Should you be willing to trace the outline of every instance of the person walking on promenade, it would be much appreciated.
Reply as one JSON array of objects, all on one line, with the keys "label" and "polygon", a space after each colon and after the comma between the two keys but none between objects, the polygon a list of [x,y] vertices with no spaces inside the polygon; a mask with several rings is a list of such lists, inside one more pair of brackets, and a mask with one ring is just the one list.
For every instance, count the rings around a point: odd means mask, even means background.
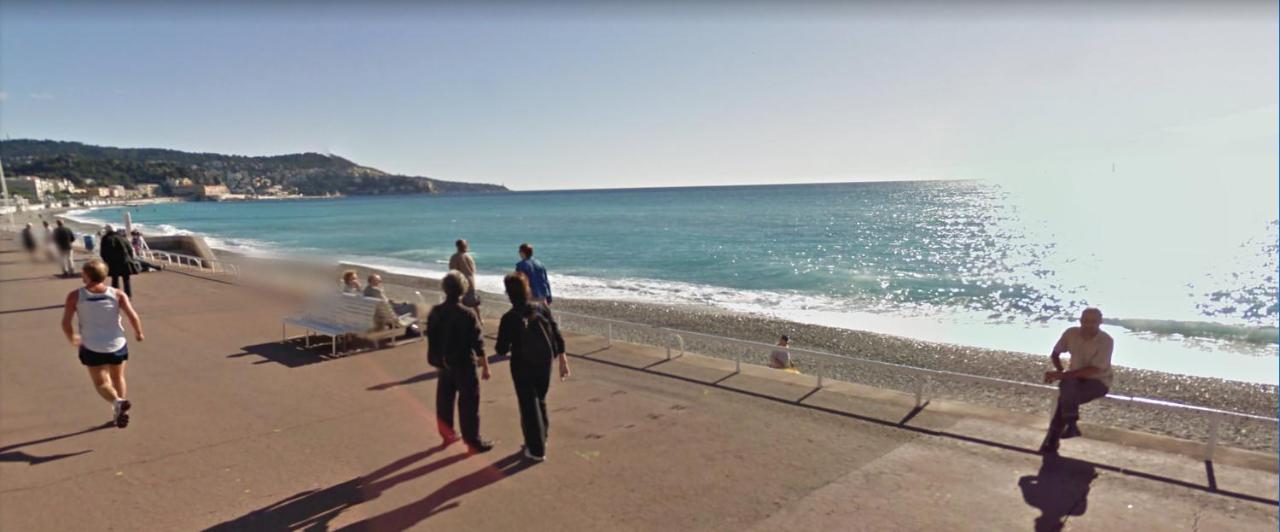
[{"label": "person walking on promenade", "polygon": [[28,253],[33,262],[38,259],[37,252],[37,242],[33,227],[31,223],[26,223],[24,228],[21,233],[22,244],[24,248]]},{"label": "person walking on promenade", "polygon": [[559,374],[562,381],[570,375],[564,340],[549,308],[544,303],[533,301],[527,279],[520,272],[504,276],[504,287],[512,306],[501,318],[495,351],[499,355],[510,354],[510,368],[517,398],[524,441],[524,457],[539,463],[546,459],[546,445],[549,422],[546,405],[553,359],[559,359]]},{"label": "person walking on promenade", "polygon": [[[479,422],[480,384],[476,374],[477,361],[481,367],[481,378],[487,381],[490,377],[489,363],[484,353],[481,327],[474,311],[462,305],[459,301],[468,288],[465,277],[458,271],[450,271],[442,278],[441,287],[445,294],[445,301],[431,309],[427,320],[428,362],[438,370],[436,401],[437,425],[445,446],[461,439],[473,453],[482,453],[493,449],[493,443],[480,437]],[[453,428],[455,402],[457,406],[461,436]]]},{"label": "person walking on promenade", "polygon": [[43,227],[43,231],[41,243],[46,259],[51,261],[56,260],[57,252],[53,236],[53,229],[47,220],[42,221]]},{"label": "person walking on promenade", "polygon": [[134,229],[131,233],[130,243],[136,257],[141,257],[144,251],[150,250],[140,230]]},{"label": "person walking on promenade", "polygon": [[131,285],[132,263],[132,253],[130,244],[122,235],[116,232],[112,226],[108,224],[104,227],[105,232],[101,244],[101,257],[108,267],[111,280],[111,287],[120,288],[120,282],[123,278],[123,289],[128,296],[132,297]]},{"label": "person walking on promenade", "polygon": [[87,233],[82,236],[83,244],[86,250],[92,255],[95,250],[95,246],[97,237],[93,234]]},{"label": "person walking on promenade", "polygon": [[[128,295],[105,285],[109,267],[101,259],[93,259],[83,264],[82,273],[84,287],[71,291],[65,299],[62,329],[72,346],[77,347],[81,363],[86,366],[95,388],[101,397],[112,404],[114,424],[121,429],[128,425],[131,403],[127,398],[125,371],[129,353],[124,329],[120,319],[122,313],[128,318],[135,334],[136,341],[143,342],[144,336],[141,320],[133,308]],[[78,328],[72,329],[72,317],[78,317]]]},{"label": "person walking on promenade", "polygon": [[545,267],[539,261],[533,257],[533,246],[527,243],[522,243],[519,247],[519,253],[522,260],[516,264],[516,271],[523,274],[529,283],[533,300],[543,302],[549,305],[552,301],[551,289]]},{"label": "person walking on promenade", "polygon": [[[1045,440],[1039,449],[1042,454],[1057,454],[1060,439],[1081,436],[1077,423],[1079,416],[1079,406],[1107,395],[1112,383],[1111,361],[1114,344],[1112,337],[1100,329],[1103,317],[1099,309],[1093,307],[1084,309],[1079,319],[1080,326],[1068,328],[1062,335],[1052,350],[1051,359],[1055,370],[1044,374],[1044,383],[1058,382],[1059,394]],[[1069,369],[1065,372],[1059,356],[1064,352],[1070,353]]]},{"label": "person walking on promenade", "polygon": [[73,255],[73,245],[75,241],[75,236],[71,229],[67,228],[61,219],[56,220],[56,228],[53,233],[54,243],[58,251],[63,275],[68,276],[74,275],[75,271],[75,267]]},{"label": "person walking on promenade", "polygon": [[449,269],[458,271],[463,274],[468,282],[468,290],[460,300],[463,305],[473,309],[483,325],[483,318],[479,308],[481,301],[477,293],[476,280],[476,265],[473,257],[469,250],[469,243],[464,239],[458,239],[455,243],[457,251],[449,260]]}]

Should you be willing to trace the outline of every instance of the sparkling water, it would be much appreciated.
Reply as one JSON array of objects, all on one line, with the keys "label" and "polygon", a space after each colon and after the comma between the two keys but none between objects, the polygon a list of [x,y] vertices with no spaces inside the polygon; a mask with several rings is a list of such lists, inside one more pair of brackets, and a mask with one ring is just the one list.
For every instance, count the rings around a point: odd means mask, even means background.
[{"label": "sparkling water", "polygon": [[[501,292],[500,276],[514,268],[519,243],[528,241],[552,274],[553,292],[558,296],[702,304],[819,324],[892,333],[924,339],[1044,354],[1084,306],[1100,306],[1117,341],[1116,364],[1190,374],[1275,384],[1277,352],[1277,216],[1274,201],[1207,207],[1193,191],[1174,201],[1156,196],[1056,187],[1013,187],[976,181],[915,182],[505,193],[489,195],[366,197],[340,199],[161,204],[128,208],[135,222],[156,233],[202,233],[217,247],[259,255],[286,254],[345,260],[435,276],[444,271],[456,238],[468,238],[480,271],[480,289]],[[123,208],[75,213],[80,219],[119,222]]]}]

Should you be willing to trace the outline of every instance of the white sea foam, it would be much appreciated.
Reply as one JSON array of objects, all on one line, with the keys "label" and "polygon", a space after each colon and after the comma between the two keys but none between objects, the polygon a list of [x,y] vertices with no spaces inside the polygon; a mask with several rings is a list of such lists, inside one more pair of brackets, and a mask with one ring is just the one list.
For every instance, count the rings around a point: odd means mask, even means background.
[{"label": "white sea foam", "polygon": [[[1045,351],[1062,327],[1071,325],[1069,317],[1051,324],[994,322],[986,311],[899,305],[889,307],[789,291],[747,290],[690,283],[638,278],[605,278],[579,275],[550,273],[554,294],[566,298],[615,300],[645,303],[699,305],[825,326],[881,332],[925,340],[1034,353]],[[1108,329],[1117,339],[1117,364],[1179,373],[1276,384],[1274,367],[1278,341],[1275,328],[1187,321],[1108,318]],[[343,262],[364,265],[400,274],[439,279],[447,270],[447,248],[402,250],[385,256],[350,255],[338,258]],[[211,247],[257,257],[300,257],[334,259],[332,251],[315,249],[285,249],[273,243],[241,238],[228,238],[204,234]],[[188,235],[200,234],[167,224],[135,224],[149,234]],[[482,291],[499,293],[503,290],[501,274],[479,273],[477,286]],[[104,223],[89,209],[66,213],[67,218],[86,223]],[[1234,355],[1214,365],[1204,364],[1205,356]]]}]

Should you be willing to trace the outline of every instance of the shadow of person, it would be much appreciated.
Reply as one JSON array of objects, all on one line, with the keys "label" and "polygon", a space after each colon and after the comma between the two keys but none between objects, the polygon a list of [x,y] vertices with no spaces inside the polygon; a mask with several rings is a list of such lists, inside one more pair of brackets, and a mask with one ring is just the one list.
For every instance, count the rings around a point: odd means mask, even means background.
[{"label": "shadow of person", "polygon": [[405,468],[445,449],[443,445],[412,454],[394,461],[368,474],[322,489],[304,491],[230,521],[224,522],[205,529],[209,531],[256,530],[297,530],[308,529],[327,530],[330,522],[347,509],[378,497],[386,490],[396,485],[425,475],[466,459],[471,455],[464,452],[455,454],[411,470],[400,472]]},{"label": "shadow of person", "polygon": [[1092,481],[1098,476],[1095,467],[1090,463],[1058,456],[1050,455],[1044,457],[1037,475],[1022,476],[1018,481],[1024,500],[1027,504],[1040,510],[1041,514],[1034,522],[1034,531],[1039,532],[1061,531],[1068,517],[1084,515],[1087,508],[1087,499]]},{"label": "shadow of person", "polygon": [[363,531],[404,530],[441,512],[458,507],[460,503],[456,499],[466,494],[497,482],[514,475],[530,467],[534,462],[524,460],[521,451],[517,451],[475,472],[452,481],[420,500],[376,516],[352,524],[339,529],[345,531]]},{"label": "shadow of person", "polygon": [[40,463],[85,453],[90,451],[57,455],[50,457],[33,457],[37,460],[29,460],[19,459],[23,456],[32,456],[25,453],[15,453],[16,450],[25,447],[59,440],[90,433],[115,426],[113,422],[107,422],[102,424],[96,425],[77,431],[60,435],[54,436],[7,445],[0,447],[0,452],[6,457],[3,461],[27,461],[32,464],[36,463]]},{"label": "shadow of person", "polygon": [[389,389],[395,387],[433,380],[438,377],[438,371],[432,370],[402,380],[383,383],[366,388],[367,391],[380,391]]}]

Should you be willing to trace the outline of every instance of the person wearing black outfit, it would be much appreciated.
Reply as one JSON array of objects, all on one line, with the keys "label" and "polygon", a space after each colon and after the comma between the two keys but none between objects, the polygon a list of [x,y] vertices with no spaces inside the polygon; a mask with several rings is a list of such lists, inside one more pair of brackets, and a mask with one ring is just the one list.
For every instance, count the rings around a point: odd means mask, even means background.
[{"label": "person wearing black outfit", "polygon": [[22,242],[24,248],[28,253],[33,262],[38,259],[37,252],[37,243],[32,224],[31,223],[27,223],[21,233]]},{"label": "person wearing black outfit", "polygon": [[[489,363],[484,354],[482,333],[479,320],[474,311],[460,304],[460,299],[467,290],[467,281],[460,272],[451,270],[442,278],[441,287],[445,294],[445,301],[430,310],[427,321],[428,359],[430,364],[438,369],[436,403],[438,428],[445,446],[461,439],[465,442],[472,453],[483,453],[492,449],[494,443],[480,438],[479,423],[480,384],[476,374],[477,361],[481,367],[481,378],[487,381],[490,377]],[[462,436],[454,431],[454,407],[456,401]]]},{"label": "person wearing black outfit", "polygon": [[120,281],[123,277],[124,292],[132,298],[130,277],[132,273],[132,246],[124,236],[114,231],[112,225],[106,225],[101,244],[101,257],[108,266],[112,288],[120,288]]},{"label": "person wearing black outfit", "polygon": [[558,358],[560,379],[564,379],[570,375],[564,340],[548,306],[540,301],[533,300],[527,278],[521,273],[511,273],[504,278],[505,289],[512,306],[501,318],[495,351],[501,355],[511,353],[510,366],[520,414],[522,431],[525,443],[523,456],[538,463],[546,459],[546,445],[549,422],[546,405],[546,397],[550,383],[552,359]]},{"label": "person wearing black outfit", "polygon": [[72,248],[75,240],[75,236],[71,229],[67,228],[61,219],[58,219],[53,234],[54,243],[58,251],[63,275],[66,276],[75,275],[75,267]]}]

